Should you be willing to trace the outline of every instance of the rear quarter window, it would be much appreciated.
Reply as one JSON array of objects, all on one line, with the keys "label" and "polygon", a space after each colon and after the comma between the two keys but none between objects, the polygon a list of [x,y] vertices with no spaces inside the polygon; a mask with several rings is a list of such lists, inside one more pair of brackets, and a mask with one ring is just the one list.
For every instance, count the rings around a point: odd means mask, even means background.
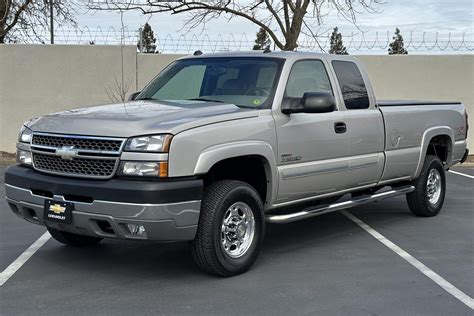
[{"label": "rear quarter window", "polygon": [[359,69],[355,63],[346,61],[333,61],[332,63],[343,97],[346,108],[350,110],[355,109],[365,109],[369,107],[369,99],[367,89]]}]

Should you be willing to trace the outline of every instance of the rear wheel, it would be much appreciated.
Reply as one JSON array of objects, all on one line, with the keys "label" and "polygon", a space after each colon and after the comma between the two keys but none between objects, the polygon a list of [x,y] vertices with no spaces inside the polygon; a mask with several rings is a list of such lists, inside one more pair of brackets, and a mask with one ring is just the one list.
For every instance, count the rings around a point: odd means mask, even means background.
[{"label": "rear wheel", "polygon": [[415,216],[429,217],[436,216],[440,211],[443,205],[445,196],[446,182],[445,172],[441,160],[436,156],[428,155],[425,160],[422,170],[418,179],[414,182],[415,190],[407,195],[407,201],[410,209]]},{"label": "rear wheel", "polygon": [[58,230],[53,228],[48,227],[47,230],[55,240],[66,245],[78,247],[82,247],[96,244],[102,240],[102,238],[87,236],[76,234]]},{"label": "rear wheel", "polygon": [[254,188],[245,182],[230,180],[224,180],[213,183],[205,189],[198,229],[193,245],[193,256],[198,266],[203,270],[211,274],[228,277],[245,272],[253,265],[257,258],[263,240],[265,225],[262,201]]}]

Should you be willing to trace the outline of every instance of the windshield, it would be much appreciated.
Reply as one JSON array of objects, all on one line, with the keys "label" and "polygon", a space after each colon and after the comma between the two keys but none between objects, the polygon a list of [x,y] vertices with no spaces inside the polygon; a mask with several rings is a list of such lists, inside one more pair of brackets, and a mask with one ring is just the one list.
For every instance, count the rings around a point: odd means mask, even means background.
[{"label": "windshield", "polygon": [[187,59],[175,61],[156,77],[138,96],[137,100],[144,99],[159,100],[173,102],[181,102],[185,100],[200,101],[213,101],[217,103],[229,103],[244,107],[261,108],[270,103],[274,93],[279,73],[283,63],[283,59],[256,57],[221,57],[217,58],[211,58]]}]

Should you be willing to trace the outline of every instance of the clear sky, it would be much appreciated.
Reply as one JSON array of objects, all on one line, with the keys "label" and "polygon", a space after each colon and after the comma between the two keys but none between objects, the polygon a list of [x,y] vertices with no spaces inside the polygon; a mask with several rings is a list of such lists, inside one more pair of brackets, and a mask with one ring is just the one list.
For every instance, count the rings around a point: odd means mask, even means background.
[{"label": "clear sky", "polygon": [[[439,38],[447,40],[449,31],[453,33],[453,38],[459,39],[463,32],[467,34],[466,40],[470,41],[471,49],[474,41],[474,0],[386,0],[386,3],[378,6],[380,13],[371,14],[365,13],[358,16],[359,29],[345,20],[341,19],[334,13],[325,18],[324,23],[318,31],[322,33],[330,30],[337,25],[344,36],[348,37],[352,34],[359,41],[363,30],[366,39],[375,39],[375,32],[379,32],[379,38],[387,39],[387,32],[391,34],[396,27],[400,28],[405,38],[410,37],[412,30],[414,40],[421,41],[423,32],[427,32],[427,41],[434,41],[436,31],[440,33]],[[257,27],[244,19],[238,18],[228,21],[223,17],[209,23],[203,28],[198,28],[187,34],[181,31],[185,15],[156,14],[152,16],[145,16],[137,12],[126,12],[123,16],[123,22],[128,31],[126,36],[131,37],[135,35],[135,31],[146,22],[150,23],[158,38],[162,40],[168,36],[168,43],[170,38],[177,39],[182,35],[189,39],[194,35],[201,39],[206,33],[211,39],[217,38],[219,33],[225,41],[231,37],[239,41],[253,41]],[[119,13],[113,12],[90,12],[82,11],[77,17],[80,30],[86,27],[94,33],[99,26],[102,30],[97,39],[113,34],[103,35],[109,30],[114,29],[118,33],[121,27],[121,18]],[[57,36],[64,36],[59,32]]]}]

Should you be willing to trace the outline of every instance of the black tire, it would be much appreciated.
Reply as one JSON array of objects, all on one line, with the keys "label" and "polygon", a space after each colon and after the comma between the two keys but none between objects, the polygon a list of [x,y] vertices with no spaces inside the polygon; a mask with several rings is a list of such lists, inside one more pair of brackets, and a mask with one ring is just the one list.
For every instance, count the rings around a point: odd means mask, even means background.
[{"label": "black tire", "polygon": [[102,238],[87,236],[72,233],[58,230],[53,228],[48,227],[47,230],[55,240],[66,245],[71,246],[78,247],[82,247],[96,244],[102,240]]},{"label": "black tire", "polygon": [[[407,202],[412,213],[417,216],[426,217],[432,217],[437,215],[440,211],[443,205],[446,191],[446,180],[445,171],[441,161],[437,156],[429,155],[426,158],[419,177],[414,181],[415,191],[407,194]],[[428,189],[428,180],[430,173],[433,169],[439,173],[440,179],[440,194],[435,203],[431,202],[430,201]]]},{"label": "black tire", "polygon": [[[260,197],[254,188],[245,182],[232,180],[222,180],[211,184],[204,191],[198,228],[195,239],[192,244],[192,250],[195,261],[202,270],[208,273],[219,276],[228,277],[240,274],[248,270],[255,262],[257,258],[264,238],[265,228],[265,220],[263,210],[263,205]],[[224,217],[232,205],[241,202],[249,206],[250,211],[253,215],[255,225],[253,239],[247,249],[240,257],[236,258],[231,257],[226,251],[222,245],[221,238],[223,238],[222,230]]]}]

